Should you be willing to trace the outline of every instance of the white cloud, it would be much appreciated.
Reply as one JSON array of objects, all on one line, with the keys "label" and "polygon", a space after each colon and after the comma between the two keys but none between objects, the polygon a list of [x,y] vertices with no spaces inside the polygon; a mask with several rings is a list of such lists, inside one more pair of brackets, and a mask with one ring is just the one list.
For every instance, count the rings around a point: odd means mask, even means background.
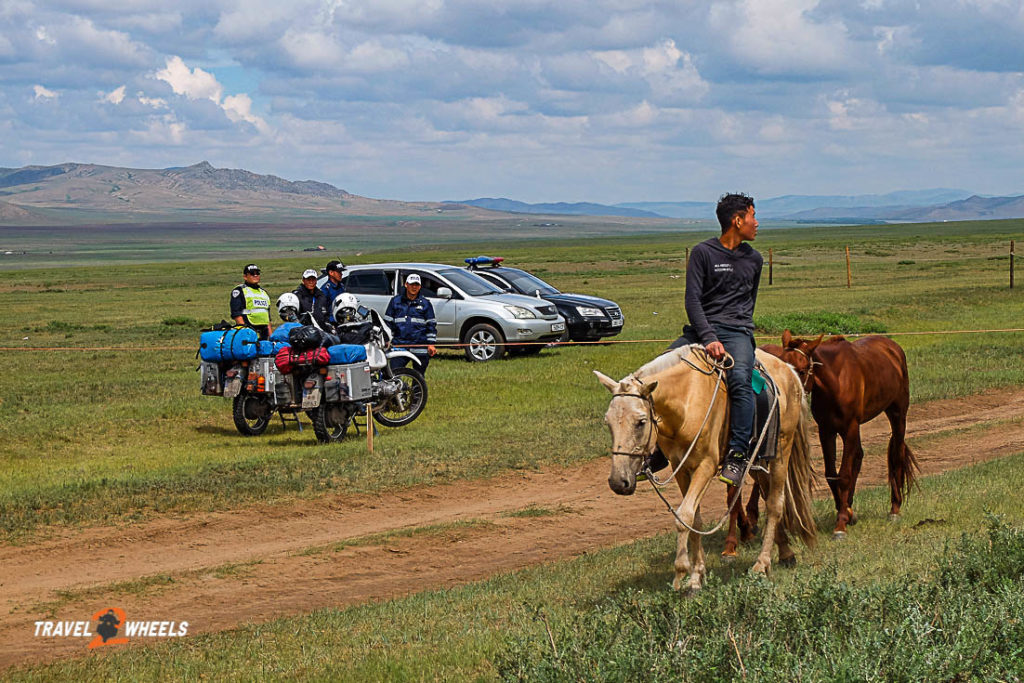
[{"label": "white cloud", "polygon": [[140,103],[146,106],[152,107],[154,109],[164,109],[169,107],[165,99],[159,98],[152,98],[146,97],[144,93],[140,91],[135,95]]},{"label": "white cloud", "polygon": [[34,94],[34,99],[39,100],[44,100],[55,99],[59,97],[60,94],[41,85],[37,84],[33,86]]},{"label": "white cloud", "polygon": [[35,32],[36,39],[40,41],[49,45],[56,45],[56,40],[50,35],[45,26],[38,26]]},{"label": "white cloud", "polygon": [[241,121],[245,121],[253,125],[262,133],[266,133],[270,132],[270,128],[264,120],[252,113],[252,101],[250,97],[244,94],[232,95],[225,97],[221,105],[229,119],[236,122]]},{"label": "white cloud", "polygon": [[219,104],[223,90],[214,75],[198,67],[190,70],[179,56],[174,56],[166,60],[166,68],[155,73],[157,79],[167,82],[171,87],[175,94],[183,95],[193,100],[202,99],[208,99]]},{"label": "white cloud", "polygon": [[111,92],[101,95],[101,101],[117,105],[125,99],[126,85],[122,85]]}]

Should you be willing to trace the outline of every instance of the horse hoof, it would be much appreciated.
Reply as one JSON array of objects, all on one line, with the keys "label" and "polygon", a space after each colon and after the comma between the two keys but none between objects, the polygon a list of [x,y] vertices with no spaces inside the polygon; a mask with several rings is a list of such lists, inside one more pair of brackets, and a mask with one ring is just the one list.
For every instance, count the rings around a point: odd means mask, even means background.
[{"label": "horse hoof", "polygon": [[888,516],[888,521],[893,523],[898,522],[902,519],[900,514],[896,514],[890,513]]},{"label": "horse hoof", "polygon": [[722,551],[722,560],[727,563],[731,563],[735,561],[737,557],[737,553],[734,551],[730,553],[726,551]]},{"label": "horse hoof", "polygon": [[848,510],[849,519],[848,523],[851,527],[856,524],[858,520],[856,513],[851,509]]},{"label": "horse hoof", "polygon": [[689,586],[684,594],[686,598],[694,598],[700,591],[700,587]]},{"label": "horse hoof", "polygon": [[846,539],[847,535],[846,531],[835,531],[832,536],[833,541],[841,541]]},{"label": "horse hoof", "polygon": [[780,566],[786,568],[791,568],[795,567],[797,563],[795,556],[785,558],[780,558],[779,563]]}]

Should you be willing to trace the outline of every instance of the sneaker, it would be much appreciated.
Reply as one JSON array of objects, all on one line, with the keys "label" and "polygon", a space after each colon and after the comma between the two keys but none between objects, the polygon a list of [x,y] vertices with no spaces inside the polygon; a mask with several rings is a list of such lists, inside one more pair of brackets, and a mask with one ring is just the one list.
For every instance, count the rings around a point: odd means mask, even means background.
[{"label": "sneaker", "polygon": [[747,460],[740,452],[732,451],[728,455],[721,471],[717,479],[727,484],[738,487],[741,483],[746,469]]}]

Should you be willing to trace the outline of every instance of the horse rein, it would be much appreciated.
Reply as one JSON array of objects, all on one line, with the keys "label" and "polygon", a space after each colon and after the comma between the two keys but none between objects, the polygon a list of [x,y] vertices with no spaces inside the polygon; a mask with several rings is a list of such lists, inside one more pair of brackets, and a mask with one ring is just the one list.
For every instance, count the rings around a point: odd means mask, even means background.
[{"label": "horse rein", "polygon": [[808,361],[808,370],[806,376],[802,382],[805,393],[810,393],[813,386],[814,370],[816,366],[821,366],[824,364],[819,361],[814,360],[811,356],[801,349],[793,347],[785,350],[795,351],[802,356]]}]

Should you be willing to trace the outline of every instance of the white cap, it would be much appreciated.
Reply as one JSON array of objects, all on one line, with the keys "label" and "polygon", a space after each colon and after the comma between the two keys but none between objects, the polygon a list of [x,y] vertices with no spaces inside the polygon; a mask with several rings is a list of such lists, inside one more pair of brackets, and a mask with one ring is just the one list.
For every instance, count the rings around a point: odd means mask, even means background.
[{"label": "white cap", "polygon": [[413,273],[406,278],[405,284],[421,284],[421,279],[419,274]]},{"label": "white cap", "polygon": [[312,269],[306,269],[302,274],[302,279],[310,278],[311,277],[315,278],[318,274],[316,270]]}]

